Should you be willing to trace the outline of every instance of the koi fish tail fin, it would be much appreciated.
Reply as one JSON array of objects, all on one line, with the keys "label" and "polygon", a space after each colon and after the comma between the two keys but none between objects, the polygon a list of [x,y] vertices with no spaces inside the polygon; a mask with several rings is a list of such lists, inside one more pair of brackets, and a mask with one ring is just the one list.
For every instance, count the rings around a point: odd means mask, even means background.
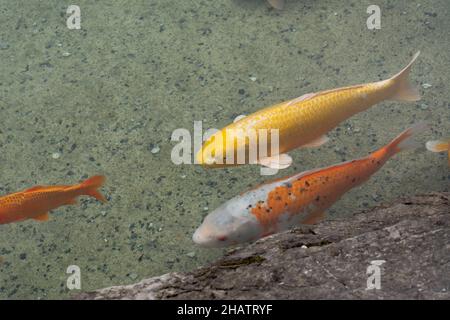
[{"label": "koi fish tail fin", "polygon": [[93,197],[102,202],[106,202],[107,200],[106,199],[98,190],[104,183],[106,179],[104,176],[98,175],[99,176],[94,176],[86,180],[80,184],[80,188],[83,190],[85,195],[88,195]]},{"label": "koi fish tail fin", "polygon": [[448,151],[450,147],[450,138],[449,141],[439,140],[428,141],[426,144],[426,147],[429,151],[434,152],[441,152]]},{"label": "koi fish tail fin", "polygon": [[427,123],[423,122],[419,122],[404,131],[387,145],[386,148],[391,156],[399,152],[406,150],[415,149],[421,145],[416,141],[414,139],[416,135],[428,129]]},{"label": "koi fish tail fin", "polygon": [[417,88],[413,86],[409,83],[409,75],[413,64],[420,54],[419,50],[414,56],[409,64],[401,71],[390,79],[394,82],[395,91],[391,99],[401,101],[418,101],[421,97],[419,92]]}]

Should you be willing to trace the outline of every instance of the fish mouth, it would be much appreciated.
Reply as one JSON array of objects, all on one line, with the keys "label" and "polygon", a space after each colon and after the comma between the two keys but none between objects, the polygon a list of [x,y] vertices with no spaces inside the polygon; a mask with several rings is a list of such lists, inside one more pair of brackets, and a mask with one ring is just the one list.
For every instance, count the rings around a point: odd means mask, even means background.
[{"label": "fish mouth", "polygon": [[212,241],[208,241],[208,237],[205,234],[202,227],[198,227],[200,228],[197,228],[192,237],[193,242],[198,245],[202,247],[208,247],[208,244]]},{"label": "fish mouth", "polygon": [[199,245],[203,242],[202,239],[201,234],[199,230],[199,227],[194,233],[192,237],[193,242]]},{"label": "fish mouth", "polygon": [[[192,237],[193,242],[199,246],[201,247],[208,248],[215,248],[228,246],[226,240],[225,242],[226,236],[215,236],[214,233],[210,232],[209,228],[203,227],[205,226],[200,226],[194,233]],[[220,239],[225,239],[223,240],[218,240]]]}]

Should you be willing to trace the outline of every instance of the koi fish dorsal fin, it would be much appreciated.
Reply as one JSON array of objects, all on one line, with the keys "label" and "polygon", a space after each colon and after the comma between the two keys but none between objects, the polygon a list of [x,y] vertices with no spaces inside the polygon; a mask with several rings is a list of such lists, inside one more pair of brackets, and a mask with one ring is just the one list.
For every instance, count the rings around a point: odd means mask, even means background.
[{"label": "koi fish dorsal fin", "polygon": [[356,85],[352,85],[344,87],[331,89],[321,91],[314,93],[308,94],[312,96],[307,97],[304,99],[302,100],[308,100],[306,99],[314,98],[325,95],[338,92],[343,92],[357,89],[361,88],[365,86],[364,84],[358,84]]},{"label": "koi fish dorsal fin", "polygon": [[45,187],[46,186],[38,185],[25,190],[24,192],[31,192],[44,189]]},{"label": "koi fish dorsal fin", "polygon": [[34,220],[44,222],[49,220],[49,214],[47,211],[46,213],[33,217]]},{"label": "koi fish dorsal fin", "polygon": [[241,120],[247,116],[243,114],[244,115],[238,115],[233,121],[233,123],[235,123]]},{"label": "koi fish dorsal fin", "polygon": [[280,10],[284,8],[284,0],[268,0],[269,4],[276,9],[279,9]]},{"label": "koi fish dorsal fin", "polygon": [[288,102],[286,106],[290,106],[300,102],[303,101],[310,99],[316,95],[316,93],[308,93],[293,99]]}]

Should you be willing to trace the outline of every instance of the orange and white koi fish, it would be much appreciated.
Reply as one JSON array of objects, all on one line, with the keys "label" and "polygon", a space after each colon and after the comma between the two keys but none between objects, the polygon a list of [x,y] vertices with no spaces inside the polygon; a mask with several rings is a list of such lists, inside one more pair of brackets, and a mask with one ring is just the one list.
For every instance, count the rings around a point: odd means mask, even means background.
[{"label": "orange and white koi fish", "polygon": [[416,147],[413,137],[427,127],[424,123],[419,123],[402,133],[389,144],[363,158],[342,163],[325,168],[308,171],[285,178],[264,184],[252,190],[246,192],[230,200],[206,216],[203,222],[193,235],[193,241],[200,246],[211,247],[222,247],[256,240],[265,236],[289,229],[300,224],[312,224],[316,223],[324,218],[324,211],[330,207],[346,193],[351,189],[365,182],[384,165],[387,160],[400,151]]},{"label": "orange and white koi fish", "polygon": [[79,184],[71,186],[66,185],[60,186],[36,186],[23,191],[0,197],[0,224],[3,224],[31,219],[42,221],[47,221],[49,218],[49,211],[64,205],[69,205],[76,204],[76,198],[82,195],[88,195],[93,197],[102,202],[106,202],[105,198],[97,189],[101,187],[105,181],[105,177],[101,176],[94,176]]},{"label": "orange and white koi fish", "polygon": [[[220,167],[240,164],[238,154],[245,154],[244,164],[257,164],[276,169],[282,169],[288,167],[292,162],[292,158],[285,153],[300,147],[317,147],[327,142],[328,138],[324,135],[350,117],[384,100],[415,101],[420,99],[419,91],[408,83],[408,78],[412,65],[419,55],[419,51],[414,56],[411,62],[400,72],[389,79],[372,83],[358,85],[314,93],[306,94],[298,98],[280,103],[270,107],[265,108],[250,115],[237,117],[234,122],[211,136],[203,145],[196,155],[196,163],[212,167]],[[258,155],[252,159],[250,155],[252,140],[246,132],[254,132],[258,134],[256,144],[269,144],[271,139],[267,138],[262,139],[259,132],[264,132],[265,136],[269,130],[278,130],[279,144],[278,151],[268,151],[266,155]],[[236,139],[236,132],[242,132],[246,135],[244,139]],[[227,155],[235,154],[231,161]]]},{"label": "orange and white koi fish", "polygon": [[447,152],[448,154],[448,164],[450,168],[450,137],[449,139],[441,140],[428,141],[426,144],[426,148],[430,151],[435,152]]}]

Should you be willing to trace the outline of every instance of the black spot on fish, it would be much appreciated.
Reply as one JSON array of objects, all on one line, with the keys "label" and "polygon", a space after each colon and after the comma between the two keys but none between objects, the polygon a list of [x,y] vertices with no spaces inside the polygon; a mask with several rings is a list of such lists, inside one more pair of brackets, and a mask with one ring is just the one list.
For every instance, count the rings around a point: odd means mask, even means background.
[{"label": "black spot on fish", "polygon": [[311,184],[307,181],[305,181],[305,184],[308,188],[310,185]]},{"label": "black spot on fish", "polygon": [[283,184],[288,188],[291,188],[292,186],[293,185],[289,182],[287,182]]},{"label": "black spot on fish", "polygon": [[278,195],[275,199],[278,201],[282,200],[281,199],[280,195],[279,197]]}]

